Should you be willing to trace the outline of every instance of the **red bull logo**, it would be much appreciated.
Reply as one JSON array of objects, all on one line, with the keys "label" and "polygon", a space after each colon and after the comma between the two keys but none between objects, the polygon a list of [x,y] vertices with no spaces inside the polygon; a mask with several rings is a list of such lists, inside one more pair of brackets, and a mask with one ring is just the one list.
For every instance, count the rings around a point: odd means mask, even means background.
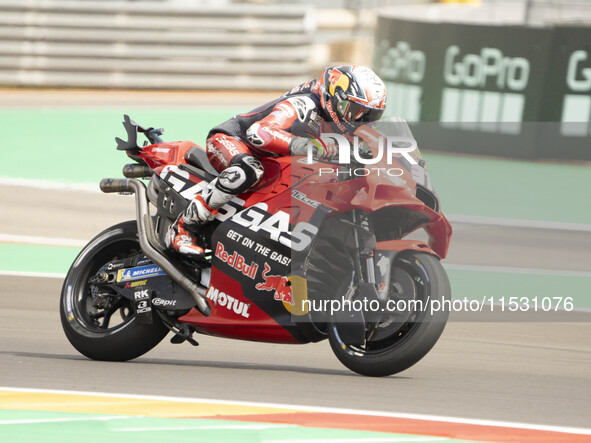
[{"label": "red bull logo", "polygon": [[274,300],[282,301],[294,305],[291,286],[287,277],[279,275],[268,275],[268,273],[271,269],[269,265],[265,263],[262,275],[264,282],[256,284],[256,290],[275,291],[274,296]]},{"label": "red bull logo", "polygon": [[329,71],[329,93],[334,96],[335,95],[336,87],[341,87],[343,91],[347,91],[350,82],[348,77],[336,68],[334,68]]},{"label": "red bull logo", "polygon": [[236,252],[232,254],[228,253],[225,249],[224,245],[220,242],[216,246],[215,256],[236,270],[240,272],[251,279],[255,279],[258,268],[258,264],[252,262],[250,265],[246,264],[246,261],[244,257]]}]

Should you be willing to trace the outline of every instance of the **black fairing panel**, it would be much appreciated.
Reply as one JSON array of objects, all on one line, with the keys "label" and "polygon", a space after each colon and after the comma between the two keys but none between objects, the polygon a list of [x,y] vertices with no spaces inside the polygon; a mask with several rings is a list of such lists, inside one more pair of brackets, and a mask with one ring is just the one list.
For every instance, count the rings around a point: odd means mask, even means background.
[{"label": "black fairing panel", "polygon": [[186,153],[185,158],[188,164],[194,166],[203,170],[208,174],[214,178],[219,175],[218,171],[213,168],[210,163],[206,153],[204,150],[196,146],[194,146]]}]

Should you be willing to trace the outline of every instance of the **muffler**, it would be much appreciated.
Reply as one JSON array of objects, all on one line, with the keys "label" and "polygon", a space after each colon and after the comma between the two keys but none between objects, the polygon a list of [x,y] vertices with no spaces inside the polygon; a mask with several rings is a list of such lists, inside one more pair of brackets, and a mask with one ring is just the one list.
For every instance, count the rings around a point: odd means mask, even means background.
[{"label": "muffler", "polygon": [[204,316],[209,316],[211,312],[205,298],[206,289],[199,286],[185,276],[164,256],[149,242],[146,228],[145,217],[150,217],[148,202],[146,192],[146,187],[143,183],[136,179],[104,178],[100,183],[100,188],[104,193],[127,192],[135,194],[138,235],[142,252],[165,271],[167,275],[189,293],[194,299],[197,304],[198,309]]}]

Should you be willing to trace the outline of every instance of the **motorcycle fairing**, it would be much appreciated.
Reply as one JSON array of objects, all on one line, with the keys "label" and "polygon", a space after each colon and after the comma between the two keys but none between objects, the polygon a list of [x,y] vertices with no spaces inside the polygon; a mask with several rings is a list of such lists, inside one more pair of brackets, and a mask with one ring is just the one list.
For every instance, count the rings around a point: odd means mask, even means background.
[{"label": "motorcycle fairing", "polygon": [[[256,187],[222,208],[212,227],[211,245],[212,253],[212,272],[207,297],[213,313],[207,318],[194,309],[179,319],[204,332],[227,337],[286,343],[315,341],[323,337],[323,332],[316,329],[308,314],[292,317],[290,304],[284,300],[288,280],[299,281],[305,277],[304,263],[315,241],[320,227],[327,217],[357,209],[372,213],[389,208],[403,208],[420,214],[422,223],[411,228],[424,227],[431,237],[431,248],[425,244],[419,247],[444,258],[452,228],[442,214],[430,208],[417,197],[413,174],[409,170],[402,179],[380,180],[364,177],[365,183],[361,186],[361,180],[336,181],[318,174],[323,164],[305,165],[290,158],[262,158],[266,174]],[[175,195],[177,202],[184,199],[184,205],[175,204],[176,212],[169,211],[168,218],[175,218],[188,200],[207,183],[185,163],[185,153],[196,146],[190,142],[174,142],[143,147],[143,155],[159,158],[147,161]],[[382,248],[414,248],[419,246],[396,239],[382,244]],[[270,291],[268,282],[271,276],[276,284]],[[225,260],[221,259],[223,251],[227,254]],[[235,263],[239,256],[241,265]]]},{"label": "motorcycle fairing", "polygon": [[[320,169],[327,167],[324,163],[303,164],[298,161],[291,161],[295,176],[306,176],[298,184],[296,189],[311,199],[317,201],[339,213],[345,213],[355,209],[374,214],[390,208],[403,208],[421,215],[423,219],[421,223],[410,225],[407,232],[401,232],[397,239],[417,229],[424,228],[429,236],[429,244],[431,251],[441,258],[446,257],[452,230],[449,222],[440,211],[436,194],[417,184],[414,179],[417,175],[412,168],[408,171],[401,162],[399,166],[405,171],[400,177],[382,177],[375,175],[366,176],[343,181],[336,180],[334,175],[322,175]],[[429,192],[429,201],[421,194],[434,208],[429,207],[424,201],[418,198],[417,189],[424,193]],[[287,159],[277,159],[281,161],[290,161]],[[304,169],[305,173],[300,172]]]},{"label": "motorcycle fairing", "polygon": [[[226,328],[236,328],[236,335],[241,327],[256,328],[265,331],[278,325],[283,329],[282,334],[274,337],[276,342],[307,342],[317,337],[310,337],[292,322],[290,308],[293,303],[291,285],[288,279],[292,262],[292,246],[297,240],[298,247],[302,252],[309,247],[318,228],[308,223],[301,223],[290,229],[290,215],[282,209],[271,213],[266,210],[268,206],[264,203],[258,203],[236,214],[219,225],[212,236],[212,275],[207,298],[211,301],[213,296],[211,289],[226,288],[239,303],[249,304],[248,317],[226,308],[225,300],[221,306],[215,302],[212,306],[212,316],[206,318],[195,310],[180,320],[190,322],[198,327],[208,327],[212,318],[224,319],[227,323]],[[259,332],[266,337],[268,332]]]}]

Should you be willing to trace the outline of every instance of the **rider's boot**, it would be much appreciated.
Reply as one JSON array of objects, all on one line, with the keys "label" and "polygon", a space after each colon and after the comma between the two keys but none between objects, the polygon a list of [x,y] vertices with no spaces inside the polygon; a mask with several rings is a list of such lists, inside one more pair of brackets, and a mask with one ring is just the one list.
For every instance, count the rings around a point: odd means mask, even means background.
[{"label": "rider's boot", "polygon": [[218,213],[217,209],[229,201],[234,195],[221,191],[215,186],[217,182],[217,177],[199,194],[197,194],[184,211],[171,226],[167,238],[167,242],[170,248],[183,255],[194,257],[199,257],[204,255],[204,249],[196,244],[195,236],[191,233],[197,231],[199,227],[212,221]]}]

